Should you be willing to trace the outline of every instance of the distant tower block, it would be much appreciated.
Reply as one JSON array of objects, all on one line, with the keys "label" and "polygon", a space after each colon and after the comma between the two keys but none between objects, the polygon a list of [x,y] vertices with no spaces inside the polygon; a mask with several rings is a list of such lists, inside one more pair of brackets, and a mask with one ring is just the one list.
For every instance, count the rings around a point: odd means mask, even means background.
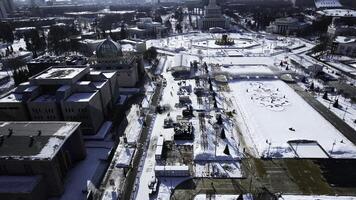
[{"label": "distant tower block", "polygon": [[205,9],[204,17],[201,18],[199,22],[199,28],[202,30],[208,30],[211,28],[215,27],[219,27],[224,29],[228,29],[230,24],[228,20],[226,19],[222,13],[221,8],[221,7],[216,4],[216,0],[210,0],[208,6],[205,6],[204,11]]}]

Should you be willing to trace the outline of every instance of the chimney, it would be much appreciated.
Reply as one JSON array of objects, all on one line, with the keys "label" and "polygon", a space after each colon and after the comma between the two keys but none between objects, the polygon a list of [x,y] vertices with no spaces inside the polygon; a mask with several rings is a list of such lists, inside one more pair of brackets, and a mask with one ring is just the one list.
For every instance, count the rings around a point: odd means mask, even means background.
[{"label": "chimney", "polygon": [[8,131],[8,136],[6,137],[11,137],[13,133],[13,129],[9,128]]},{"label": "chimney", "polygon": [[30,142],[29,147],[32,147],[35,139],[34,136],[30,136]]}]

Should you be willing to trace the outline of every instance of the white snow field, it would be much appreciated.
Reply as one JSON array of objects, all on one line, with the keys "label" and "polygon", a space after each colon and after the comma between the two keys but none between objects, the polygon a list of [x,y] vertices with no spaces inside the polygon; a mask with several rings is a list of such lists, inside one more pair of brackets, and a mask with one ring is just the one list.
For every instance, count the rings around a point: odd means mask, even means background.
[{"label": "white snow field", "polygon": [[[207,200],[211,199],[224,200],[234,200],[238,199],[239,195],[220,194],[213,194],[215,195],[207,194],[199,194],[194,197],[194,200]],[[244,194],[243,197],[244,200],[253,200],[253,199],[252,195],[248,194]]]},{"label": "white snow field", "polygon": [[[257,156],[279,158],[287,157],[318,158],[324,158],[329,156],[335,158],[356,158],[356,146],[353,144],[297,94],[293,89],[283,82],[279,80],[265,80],[251,79],[249,80],[235,81],[230,83],[232,101],[237,111],[237,120],[239,120],[242,131],[247,141],[251,142]],[[299,143],[296,152],[296,144],[293,149],[290,143]],[[313,141],[315,145],[304,145]]]},{"label": "white snow field", "polygon": [[310,196],[304,195],[283,195],[283,196],[278,199],[281,200],[315,200],[356,200],[356,197],[350,196],[325,196],[309,195]]}]

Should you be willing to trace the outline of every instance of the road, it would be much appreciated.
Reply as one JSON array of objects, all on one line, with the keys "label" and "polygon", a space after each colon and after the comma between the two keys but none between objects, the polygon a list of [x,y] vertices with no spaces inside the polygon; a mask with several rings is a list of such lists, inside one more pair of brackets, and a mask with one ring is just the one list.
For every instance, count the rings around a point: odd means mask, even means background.
[{"label": "road", "polygon": [[[122,199],[126,200],[131,199],[131,196],[134,190],[136,178],[138,173],[138,171],[143,153],[148,150],[147,149],[148,145],[145,145],[147,139],[149,135],[150,127],[153,119],[154,109],[153,109],[149,111],[149,112],[146,116],[145,120],[146,124],[146,126],[144,126],[139,139],[135,156],[133,159],[132,166],[133,166],[129,172],[128,173],[125,182],[122,195]],[[161,95],[162,89],[162,81],[156,88],[155,92],[152,99],[151,106],[151,107],[155,108],[158,104]]]},{"label": "road", "polygon": [[337,129],[348,139],[353,143],[356,145],[356,131],[326,107],[318,101],[310,94],[307,92],[302,88],[296,84],[290,84],[288,85],[292,88],[307,102],[326,119]]}]

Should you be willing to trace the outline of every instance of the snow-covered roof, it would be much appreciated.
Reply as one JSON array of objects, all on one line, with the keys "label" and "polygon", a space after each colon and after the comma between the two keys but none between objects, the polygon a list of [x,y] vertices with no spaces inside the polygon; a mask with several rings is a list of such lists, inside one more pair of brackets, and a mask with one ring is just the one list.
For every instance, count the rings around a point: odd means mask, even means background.
[{"label": "snow-covered roof", "polygon": [[316,7],[319,8],[329,8],[342,7],[341,2],[340,4],[339,0],[314,0],[315,4]]},{"label": "snow-covered roof", "polygon": [[0,159],[13,159],[17,160],[28,159],[52,159],[64,143],[68,137],[78,129],[80,124],[79,122],[0,122],[0,132],[2,135],[1,141],[0,155]]},{"label": "snow-covered roof", "polygon": [[73,78],[77,75],[82,71],[85,69],[83,68],[52,68],[48,70],[36,77],[36,79],[69,79]]},{"label": "snow-covered roof", "polygon": [[173,67],[190,67],[190,63],[189,63],[188,59],[184,58],[184,55],[183,54],[179,54],[174,57],[174,62]]},{"label": "snow-covered roof", "polygon": [[103,72],[103,75],[107,78],[111,78],[117,73],[113,71],[114,72]]},{"label": "snow-covered roof", "polygon": [[356,42],[356,39],[354,38],[347,37],[343,36],[338,36],[335,38],[335,42],[343,44],[351,43]]},{"label": "snow-covered roof", "polygon": [[84,76],[85,74],[89,73],[90,69],[88,66],[79,66],[71,67],[63,66],[59,66],[57,67],[52,67],[46,70],[35,76],[30,78],[30,83],[33,85],[70,85],[76,82]]},{"label": "snow-covered roof", "polygon": [[318,14],[327,16],[338,17],[354,17],[356,16],[356,12],[355,10],[347,9],[327,9],[325,10],[317,11]]},{"label": "snow-covered roof", "polygon": [[185,171],[189,170],[189,167],[186,165],[170,165],[172,166],[166,165],[156,165],[155,167],[155,171]]},{"label": "snow-covered roof", "polygon": [[106,82],[104,81],[95,81],[97,82],[92,82],[97,89],[99,89],[103,87],[104,86]]},{"label": "snow-covered roof", "polygon": [[7,95],[0,99],[0,103],[18,102],[22,102],[22,98],[23,96],[22,94],[14,93],[9,93],[11,94]]},{"label": "snow-covered roof", "polygon": [[67,102],[88,102],[95,96],[96,92],[88,92],[86,93],[75,93],[71,95],[71,96],[66,99]]},{"label": "snow-covered roof", "polygon": [[122,145],[120,145],[118,146],[119,150],[117,151],[121,152],[118,154],[117,160],[116,167],[121,168],[125,168],[130,166],[132,158],[134,154],[135,150],[135,148],[130,148],[126,146]]}]

